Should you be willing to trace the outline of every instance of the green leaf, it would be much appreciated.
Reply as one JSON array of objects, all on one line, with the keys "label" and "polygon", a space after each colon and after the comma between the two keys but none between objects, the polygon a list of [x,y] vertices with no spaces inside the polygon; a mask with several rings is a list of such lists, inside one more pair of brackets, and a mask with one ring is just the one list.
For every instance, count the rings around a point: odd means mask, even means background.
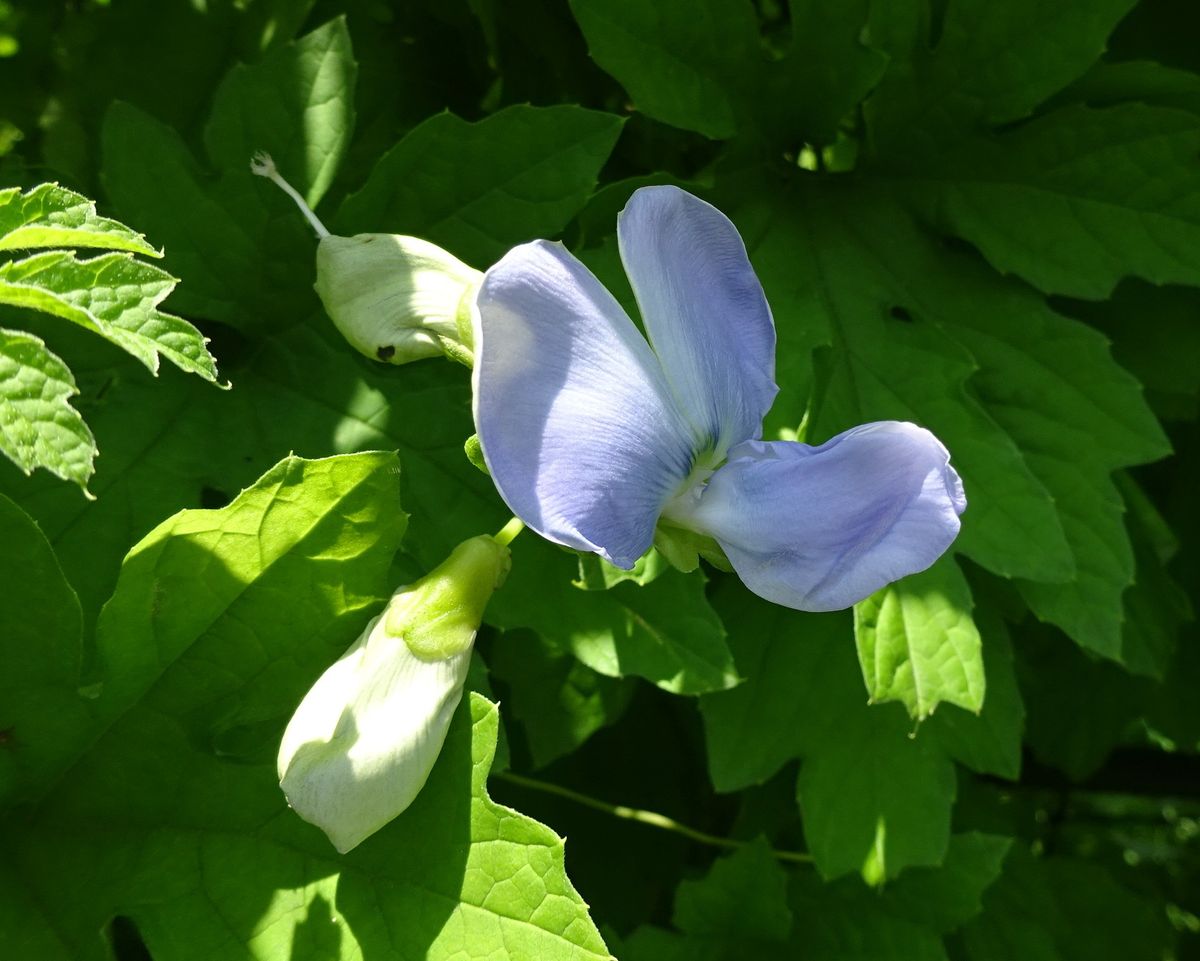
[{"label": "green leaf", "polygon": [[977,611],[977,623],[983,639],[983,668],[987,683],[987,694],[981,711],[973,714],[953,706],[937,712],[922,725],[922,732],[936,738],[950,755],[973,771],[1015,780],[1020,776],[1025,712],[1014,663],[1013,651],[1006,626],[996,611],[983,604]]},{"label": "green leaf", "polygon": [[792,143],[832,141],[837,124],[879,79],[886,61],[879,53],[864,47],[859,39],[866,21],[866,2],[824,4],[810,0],[792,0],[788,40],[764,43],[753,7],[710,0],[698,3],[675,0],[647,5],[631,0],[572,0],[572,9],[587,40],[592,57],[626,87],[638,109],[659,120],[718,139],[728,139],[738,132]]},{"label": "green leaf", "polygon": [[[1200,174],[1193,159],[1200,150],[1200,117],[1185,111],[1137,104],[1124,104],[1102,109],[1070,105],[1017,128],[970,143],[917,171],[917,195],[944,228],[974,243],[998,271],[1019,275],[1045,292],[1092,298],[1108,297],[1122,276],[1138,276],[1155,283],[1200,283]],[[1153,180],[1145,180],[1144,170],[1155,170]]]},{"label": "green leaf", "polygon": [[584,590],[608,590],[621,583],[631,581],[640,586],[650,583],[663,573],[670,570],[670,566],[656,549],[652,548],[635,562],[634,566],[629,570],[618,568],[592,553],[579,554],[579,577],[572,583],[577,587]]},{"label": "green leaf", "polygon": [[498,529],[508,516],[489,479],[474,469],[462,454],[462,438],[472,431],[469,384],[458,368],[420,364],[399,368],[360,360],[323,318],[257,342],[228,373],[237,386],[232,391],[213,391],[198,380],[168,373],[156,381],[132,362],[114,372],[110,358],[98,358],[92,370],[76,364],[89,401],[89,418],[103,452],[92,486],[99,499],[86,510],[78,497],[52,481],[14,477],[1,488],[36,517],[57,551],[91,622],[113,589],[120,561],[129,547],[165,517],[183,508],[223,502],[291,451],[310,457],[373,449],[399,449],[404,467],[397,476],[411,521],[407,546],[413,574],[432,568],[465,538]]},{"label": "green leaf", "polygon": [[944,852],[954,791],[952,757],[980,771],[1014,778],[1019,770],[1023,713],[1003,625],[985,610],[980,620],[990,682],[989,698],[979,716],[948,705],[918,728],[896,706],[866,706],[850,641],[851,625],[845,615],[806,615],[753,599],[731,584],[716,591],[713,600],[728,629],[730,645],[745,680],[737,689],[701,697],[710,775],[719,792],[764,782],[792,758],[802,757],[800,785],[805,834],[820,871],[828,877],[865,867],[894,876],[907,864],[938,864]]},{"label": "green leaf", "polygon": [[5,600],[0,605],[0,658],[8,666],[0,680],[0,727],[4,743],[0,755],[0,803],[11,801],[21,783],[40,779],[42,759],[26,747],[25,739],[59,727],[72,728],[86,711],[76,693],[81,663],[82,617],[78,598],[66,579],[50,544],[32,519],[9,499],[0,495],[0,583],[5,584]]},{"label": "green leaf", "polygon": [[560,650],[569,651],[591,669],[608,677],[640,676],[675,694],[695,694],[732,687],[739,682],[721,622],[704,597],[704,575],[668,571],[644,587],[628,581],[606,591],[580,591],[571,584],[576,562],[569,553],[545,543],[522,539],[513,546],[513,566],[504,590],[493,599],[486,615],[488,622],[503,629],[530,628]]},{"label": "green leaf", "polygon": [[179,132],[133,106],[115,101],[105,113],[102,132],[103,176],[117,209],[165,243],[168,268],[183,281],[175,299],[181,312],[248,329],[285,326],[320,309],[310,283],[314,273],[315,240],[292,202],[274,186],[249,172],[250,155],[261,148],[271,152],[282,172],[314,200],[327,188],[349,140],[354,117],[355,68],[344,23],[339,19],[292,43],[282,45],[252,66],[233,68],[218,91],[203,139],[216,176],[210,176]]},{"label": "green leaf", "polygon": [[365,184],[345,200],[334,222],[338,231],[347,234],[384,231],[419,236],[444,247],[478,268],[487,268],[517,242],[558,235],[586,202],[623,126],[621,117],[573,106],[535,107],[517,104],[474,124],[447,113],[437,114],[418,126],[378,161]]},{"label": "green leaf", "polygon": [[947,702],[978,713],[984,703],[985,679],[980,636],[970,613],[974,605],[967,582],[951,557],[944,557],[930,569],[895,582],[855,606],[855,637],[864,677],[872,702],[900,701],[915,719],[927,718],[941,702]]},{"label": "green leaf", "polygon": [[943,867],[912,869],[883,891],[871,891],[855,878],[822,885],[809,876],[799,876],[793,885],[792,901],[796,911],[794,943],[797,955],[815,961],[859,961],[927,959],[942,961],[947,957],[940,938],[981,912],[981,897],[999,875],[1011,839],[973,833],[952,837]]},{"label": "green leaf", "polygon": [[[111,595],[122,559],[129,548],[164,518],[185,507],[200,506],[202,489],[225,490],[231,495],[271,463],[251,463],[244,474],[234,475],[227,470],[229,450],[211,433],[213,411],[227,411],[237,391],[214,391],[197,379],[168,372],[156,380],[131,360],[114,372],[105,361],[85,357],[75,363],[97,444],[105,451],[89,484],[98,499],[85,503],[72,491],[46,475],[3,477],[3,491],[20,503],[37,521],[56,550],[65,573],[79,595],[89,634],[102,604]],[[76,338],[103,344],[80,330]],[[276,453],[263,450],[264,459]]]},{"label": "green leaf", "polygon": [[[293,42],[275,48],[255,66],[236,65],[226,75],[214,97],[211,120],[205,130],[205,142],[210,160],[222,171],[245,170],[253,153],[262,149],[271,154],[283,176],[297,188],[311,207],[315,207],[329,187],[345,153],[355,124],[354,99],[357,69],[345,20],[340,16]],[[298,138],[295,133],[302,130],[306,136]]]},{"label": "green leaf", "polygon": [[396,367],[369,362],[355,355],[323,319],[316,321],[319,331],[307,324],[265,340],[263,353],[247,371],[237,413],[230,416],[239,427],[237,453],[242,457],[261,457],[260,449],[266,437],[278,457],[292,446],[322,454],[379,447],[399,449],[403,465],[398,478],[412,520],[406,548],[424,569],[431,569],[464,538],[499,529],[508,515],[489,478],[479,473],[463,455],[463,441],[472,431],[469,375],[459,367],[429,363]]},{"label": "green leaf", "polygon": [[[864,421],[896,419],[913,421],[931,429],[951,451],[952,461],[962,476],[969,504],[955,549],[998,574],[1056,582],[1068,580],[1075,567],[1051,494],[1031,469],[1022,450],[970,390],[985,359],[955,341],[965,312],[978,310],[980,297],[997,300],[996,279],[947,259],[887,194],[861,188],[854,193],[835,187],[824,191],[806,190],[777,201],[777,217],[796,219],[804,245],[792,254],[791,275],[803,277],[807,288],[822,295],[801,301],[802,313],[791,313],[791,324],[817,324],[829,331],[832,348],[817,355],[818,388],[807,428],[807,438],[816,442]],[[796,301],[788,299],[774,307],[781,314]],[[1002,302],[990,312],[1009,318]]]},{"label": "green leaf", "polygon": [[514,630],[501,633],[491,645],[488,663],[491,673],[507,688],[504,701],[509,718],[519,721],[524,732],[535,768],[540,768],[576,749],[598,730],[618,720],[629,704],[635,688],[629,680],[612,678],[596,673],[574,657],[533,632]]},{"label": "green leaf", "polygon": [[1035,858],[1019,846],[1010,853],[999,881],[989,889],[984,899],[985,912],[963,930],[964,957],[972,961],[1006,961],[1015,957],[1032,961],[1156,961],[1169,954],[1172,941],[1168,917],[1159,898],[1153,899],[1119,884],[1099,863],[1061,858]]},{"label": "green leaf", "polygon": [[161,312],[157,308],[175,286],[177,280],[158,268],[133,259],[131,254],[111,253],[80,261],[72,251],[54,251],[0,265],[0,303],[39,310],[73,322],[106,338],[140,360],[152,373],[157,373],[161,355],[182,369],[215,383],[217,376],[215,360],[205,347],[207,341],[193,325],[178,317]]},{"label": "green leaf", "polygon": [[85,247],[124,251],[155,257],[162,256],[160,252],[146,242],[144,236],[117,222],[97,215],[94,202],[73,191],[49,183],[37,186],[23,193],[17,187],[0,191],[0,250],[54,247]]},{"label": "green leaf", "polygon": [[[115,204],[124,215],[144,225],[166,244],[166,264],[183,282],[175,298],[180,312],[238,326],[264,322],[272,308],[293,305],[299,313],[305,308],[285,293],[295,286],[292,278],[285,284],[267,279],[264,259],[282,254],[279,238],[269,238],[264,197],[251,194],[249,167],[214,184],[206,177],[180,135],[141,110],[117,101],[105,113],[102,134],[104,181]],[[307,241],[311,258],[316,249],[298,222],[287,235],[286,251],[299,252]],[[280,221],[290,223],[297,215],[294,207],[285,212],[280,204]],[[304,297],[312,310],[316,297]],[[147,169],[155,170],[155,178],[144,176]]]},{"label": "green leaf", "polygon": [[499,726],[495,706],[475,695],[461,705],[434,773],[412,808],[349,857],[337,857],[321,833],[289,812],[277,785],[273,754],[284,723],[306,688],[357,634],[390,587],[389,566],[405,522],[398,502],[394,455],[375,453],[313,461],[288,458],[220,511],[185,511],[161,525],[131,551],[98,629],[102,690],[92,707],[93,721],[72,732],[38,732],[37,749],[54,757],[62,776],[43,782],[44,799],[5,820],[6,867],[41,904],[45,927],[81,961],[107,956],[96,934],[114,913],[129,917],[159,961],[229,957],[276,959],[295,942],[326,957],[444,958],[509,950],[514,957],[603,958],[608,954],[562,869],[562,841],[547,829],[489,801],[484,788]]},{"label": "green leaf", "polygon": [[[1018,588],[1038,617],[1060,626],[1079,644],[1106,657],[1120,658],[1123,592],[1133,580],[1133,555],[1123,521],[1123,506],[1112,480],[1114,469],[1157,459],[1170,451],[1164,434],[1146,404],[1137,382],[1110,359],[1107,341],[1095,331],[1052,312],[1014,289],[1007,305],[1000,295],[962,317],[953,334],[982,361],[974,383],[983,402],[1025,452],[1028,464],[1054,495],[1065,534],[1076,560],[1077,576],[1068,584],[1056,585],[1019,581]],[[1012,324],[1012,311],[1024,307],[1025,323]],[[1073,357],[1073,364],[1063,365],[1063,357]]]},{"label": "green leaf", "polygon": [[1150,406],[1163,421],[1196,419],[1200,414],[1200,371],[1191,359],[1200,354],[1200,326],[1194,322],[1200,310],[1200,289],[1170,285],[1160,287],[1131,279],[1120,283],[1109,300],[1101,302],[1072,302],[1069,311],[1110,338],[1114,358],[1142,383]]},{"label": "green leaf", "polygon": [[1187,593],[1175,580],[1166,565],[1178,550],[1167,523],[1141,488],[1125,475],[1119,478],[1125,503],[1136,563],[1135,582],[1124,596],[1124,623],[1121,661],[1130,672],[1162,680],[1176,650],[1180,633],[1185,623],[1194,619],[1194,612]]},{"label": "green leaf", "polygon": [[[312,0],[256,0],[252,3],[159,4],[151,0],[124,0],[119,7],[87,8],[57,17],[47,8],[38,8],[36,21],[20,17],[33,31],[23,38],[22,58],[33,67],[24,86],[43,110],[48,93],[55,102],[43,125],[45,162],[93,191],[99,179],[95,135],[105,109],[116,100],[131,103],[192,138],[226,69],[237,61],[256,62],[267,49],[290,41],[309,12]],[[64,54],[51,77],[44,73],[51,57],[51,37],[58,34]],[[36,130],[36,112],[25,130]],[[163,42],[164,38],[179,38],[180,42]]]},{"label": "green leaf", "polygon": [[[239,712],[255,713],[255,697],[280,716],[291,706],[289,691],[297,689],[296,664],[288,659],[262,660],[254,687],[244,687],[219,666],[241,646],[257,637],[255,661],[266,658],[264,631],[279,645],[298,632],[320,639],[323,631],[339,637],[327,650],[340,654],[340,640],[386,589],[380,582],[403,533],[405,516],[398,511],[394,454],[372,453],[315,461],[287,458],[221,510],[182,511],[153,529],[126,556],[115,591],[101,613],[97,628],[96,654],[103,691],[93,704],[91,729],[38,731],[28,750],[45,759],[38,769],[66,768],[92,741],[134,707],[150,708],[161,699],[183,712],[226,702],[228,727]],[[338,575],[324,573],[314,559],[342,560]],[[264,625],[249,636],[241,625],[251,619]],[[351,569],[356,558],[364,570],[356,576]]]},{"label": "green leaf", "polygon": [[629,961],[663,961],[667,959],[715,961],[722,959],[781,956],[792,927],[792,913],[787,901],[788,876],[760,837],[714,863],[702,879],[681,881],[676,892],[672,921],[679,934],[648,926],[640,927],[627,941],[623,957]]},{"label": "green leaf", "polygon": [[36,958],[40,961],[77,961],[77,956],[58,936],[31,894],[19,873],[7,857],[0,867],[0,928],[4,933],[3,945],[17,957]]},{"label": "green leaf", "polygon": [[792,925],[792,915],[786,900],[786,875],[764,840],[760,838],[749,843],[731,855],[716,862],[702,881],[682,881],[676,893],[673,921],[676,927],[689,934],[731,940],[740,938],[779,942],[786,940]]},{"label": "green leaf", "polygon": [[633,2],[612,3],[572,0],[572,10],[588,42],[590,56],[627,88],[637,108],[660,120],[717,139],[726,139],[738,132],[736,96],[726,91],[730,80],[740,70],[761,73],[759,42],[753,10],[746,6],[711,1],[689,5],[672,3],[649,5]]},{"label": "green leaf", "polygon": [[1018,652],[1018,672],[1027,712],[1027,743],[1034,756],[1042,763],[1060,769],[1074,781],[1081,781],[1101,767],[1108,756],[1132,731],[1143,706],[1145,683],[1120,668],[1068,643],[1053,630],[1026,624]]},{"label": "green leaf", "polygon": [[864,889],[860,882],[854,893],[857,897],[833,896],[814,878],[800,878],[792,898],[797,920],[796,946],[791,950],[808,961],[946,961],[947,956],[938,933],[925,926],[881,910],[876,903],[877,893]]},{"label": "green leaf", "polygon": [[[849,671],[848,677],[837,676],[839,691],[850,691],[850,705],[866,707],[859,672],[851,650],[851,624],[840,615],[804,616],[784,608],[751,599],[737,589],[722,587],[713,596],[729,634],[729,643],[745,681],[731,691],[701,697],[700,706],[704,721],[710,776],[717,791],[733,791],[766,781],[791,759],[816,746],[818,709],[808,698],[829,688],[826,675]],[[828,706],[822,697],[819,708]]]},{"label": "green leaf", "polygon": [[94,438],[82,418],[68,401],[78,392],[73,375],[65,364],[45,347],[43,341],[31,334],[0,328],[0,450],[27,475],[40,466],[62,479],[75,482],[86,492],[97,451]]},{"label": "green leaf", "polygon": [[1200,636],[1194,624],[1185,636],[1168,668],[1164,682],[1154,691],[1154,695],[1146,709],[1145,721],[1157,737],[1164,738],[1182,751],[1195,752],[1200,749],[1200,712],[1195,695],[1200,679]]},{"label": "green leaf", "polygon": [[932,738],[913,737],[896,716],[874,716],[862,711],[844,711],[821,735],[829,746],[810,751],[802,764],[797,789],[808,845],[823,876],[834,878],[857,870],[869,884],[880,884],[910,865],[939,865],[945,855],[956,788],[954,767],[942,749]]},{"label": "green leaf", "polygon": [[1200,113],[1200,75],[1147,60],[1134,60],[1118,62],[1101,61],[1054,99],[1053,106],[1060,106],[1065,103],[1080,103],[1095,107],[1107,107],[1130,102],[1136,102]]},{"label": "green leaf", "polygon": [[808,430],[819,439],[865,420],[900,418],[924,423],[946,443],[963,478],[969,503],[956,549],[997,573],[1020,577],[1021,592],[1039,617],[1061,626],[1079,643],[1108,657],[1120,657],[1121,597],[1133,577],[1133,557],[1111,471],[1162,457],[1170,449],[1135,380],[1112,361],[1106,341],[1098,333],[1051,310],[1039,296],[1020,285],[1001,280],[974,259],[937,247],[886,195],[860,189],[853,195],[833,189],[799,196],[814,239],[801,270],[811,270],[814,286],[838,294],[821,302],[821,310],[834,332],[832,352],[819,358],[821,382]]},{"label": "green leaf", "polygon": [[908,872],[882,894],[881,906],[889,912],[912,921],[926,924],[941,933],[955,930],[980,913],[984,894],[1000,875],[1005,858],[1013,842],[1011,838],[979,833],[958,834],[952,837],[943,866],[936,869],[915,869]]},{"label": "green leaf", "polygon": [[1085,72],[1103,52],[1108,35],[1136,0],[1099,0],[1095,2],[1049,5],[1033,0],[1011,0],[1000,5],[986,0],[951,0],[945,6],[936,38],[931,35],[931,18],[925,3],[883,5],[872,9],[870,40],[891,55],[892,63],[867,107],[869,136],[879,154],[903,163],[935,155],[939,144],[985,126],[1008,123],[1028,116],[1039,104]]},{"label": "green leaf", "polygon": [[703,696],[701,701],[712,781],[718,790],[728,791],[766,780],[791,757],[802,756],[798,790],[806,840],[820,872],[828,878],[859,870],[875,882],[898,874],[907,865],[937,865],[945,854],[955,787],[953,765],[938,741],[919,728],[914,737],[910,719],[897,705],[867,706],[862,690],[860,673],[851,644],[852,624],[845,614],[821,615],[803,614],[752,599],[735,587],[717,592],[714,599],[729,632],[730,645],[746,682],[731,691]]}]

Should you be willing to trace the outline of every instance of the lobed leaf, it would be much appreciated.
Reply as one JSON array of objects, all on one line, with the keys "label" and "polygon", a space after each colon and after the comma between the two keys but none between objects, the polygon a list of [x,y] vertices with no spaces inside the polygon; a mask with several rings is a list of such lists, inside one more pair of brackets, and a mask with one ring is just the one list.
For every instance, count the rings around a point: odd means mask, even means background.
[{"label": "lobed leaf", "polygon": [[812,245],[811,285],[839,296],[817,301],[818,317],[832,328],[834,352],[818,358],[819,388],[808,428],[819,440],[862,420],[902,418],[926,424],[946,443],[963,478],[969,504],[956,549],[997,573],[1020,578],[1020,589],[1038,616],[1062,627],[1080,644],[1109,657],[1120,658],[1122,595],[1133,579],[1133,557],[1111,473],[1118,468],[1157,459],[1168,451],[1166,441],[1135,380],[1112,361],[1106,341],[1098,333],[1057,313],[1026,288],[1002,280],[972,259],[937,247],[886,195],[860,189],[852,196],[832,189],[811,198],[803,211],[822,243]]},{"label": "lobed leaf", "polygon": [[817,295],[800,301],[805,313],[786,313],[790,303],[781,304],[782,325],[820,325],[830,332],[831,350],[817,354],[818,383],[806,436],[816,443],[861,422],[890,419],[909,420],[930,428],[951,451],[953,463],[962,476],[969,504],[955,549],[998,574],[1056,583],[1070,579],[1075,567],[1051,493],[1031,469],[1022,450],[971,391],[983,359],[957,342],[955,327],[965,312],[974,311],[986,280],[970,286],[886,193],[864,190],[799,191],[778,215],[794,217],[805,236],[804,252],[792,268]]},{"label": "lobed leaf", "polygon": [[981,912],[981,898],[997,880],[1011,839],[970,832],[951,838],[943,867],[913,869],[882,891],[871,891],[855,878],[822,885],[814,878],[801,876],[793,886],[792,901],[796,914],[796,930],[792,940],[801,956],[818,961],[868,961],[873,958],[894,961],[944,961],[948,957],[943,938]]},{"label": "lobed leaf", "polygon": [[869,31],[871,42],[890,54],[891,65],[867,106],[868,137],[878,155],[892,162],[935,156],[946,143],[991,125],[1008,123],[1028,116],[1037,106],[1087,71],[1102,52],[1113,28],[1137,0],[1097,0],[1089,3],[1047,4],[1034,0],[1014,0],[1001,4],[980,0],[951,0],[942,8],[920,2],[873,6]]},{"label": "lobed leaf", "polygon": [[272,154],[280,168],[315,203],[328,188],[347,147],[354,124],[354,98],[357,73],[344,20],[338,18],[295,41],[280,44],[255,65],[232,67],[219,87],[202,138],[216,176],[212,176],[179,133],[142,110],[117,100],[105,112],[101,138],[104,180],[117,207],[165,243],[168,267],[184,281],[175,298],[182,312],[248,330],[285,326],[320,309],[310,282],[296,279],[312,276],[315,246],[312,234],[290,201],[273,185],[250,174],[250,155],[262,149]]},{"label": "lobed leaf", "polygon": [[8,498],[0,494],[0,582],[6,586],[5,603],[0,604],[0,657],[7,666],[0,680],[0,726],[7,750],[0,751],[0,804],[7,804],[20,797],[19,786],[42,779],[42,758],[30,751],[28,742],[58,728],[70,729],[87,716],[87,704],[76,695],[82,663],[82,615],[78,598],[65,577],[52,547],[33,519]]},{"label": "lobed leaf", "polygon": [[47,349],[40,338],[23,332],[0,328],[0,450],[27,475],[40,466],[63,479],[77,483],[86,494],[97,451],[93,436],[80,415],[70,404],[70,398],[78,393],[74,378],[65,364]]},{"label": "lobed leaf", "polygon": [[1200,170],[1194,160],[1200,149],[1200,117],[1185,111],[1137,104],[1121,104],[1101,109],[1070,105],[1014,129],[969,142],[915,174],[919,198],[940,225],[975,244],[999,272],[1021,276],[1045,292],[1100,299],[1110,295],[1120,278],[1134,275],[1156,283],[1200,284]]},{"label": "lobed leaf", "polygon": [[650,6],[631,0],[572,0],[572,9],[587,40],[592,57],[627,88],[637,108],[658,120],[720,140],[738,135],[784,142],[791,147],[804,142],[828,143],[835,138],[838,124],[878,80],[887,61],[879,52],[862,45],[861,36],[867,17],[867,4],[861,0],[831,5],[811,0],[794,0],[789,4],[790,30],[779,29],[782,39],[765,40],[753,7],[710,0],[699,3],[671,0]]},{"label": "lobed leaf", "polygon": [[[20,947],[52,939],[78,959],[106,957],[96,933],[115,912],[130,918],[160,961],[228,956],[275,959],[295,945],[321,943],[326,957],[441,958],[506,951],[519,958],[608,958],[603,942],[562,870],[563,842],[548,829],[488,800],[485,786],[499,730],[495,706],[475,694],[460,706],[438,765],[418,800],[404,815],[346,858],[336,855],[320,832],[289,813],[276,781],[273,754],[285,720],[307,686],[359,631],[388,589],[390,562],[405,524],[398,504],[394,454],[371,453],[314,461],[288,458],[221,510],[184,511],[158,527],[131,551],[97,631],[103,689],[82,723],[29,731],[26,744],[61,774],[24,785],[43,796],[37,806],[9,816],[3,836],[7,873],[40,900],[40,922],[6,923],[25,901],[5,902],[0,930],[17,932]],[[64,681],[63,696],[80,697]]]},{"label": "lobed leaf", "polygon": [[851,646],[851,624],[846,614],[806,615],[747,598],[736,589],[717,593],[717,605],[729,631],[730,644],[746,682],[731,691],[705,695],[701,700],[712,781],[718,790],[731,791],[767,779],[790,758],[802,757],[798,791],[806,839],[820,873],[831,878],[859,870],[875,882],[897,875],[905,866],[940,864],[949,835],[949,815],[955,792],[953,764],[937,740],[920,731],[913,738],[910,719],[897,706],[868,707],[861,691],[861,677]]},{"label": "lobed leaf", "polygon": [[784,951],[792,928],[792,913],[787,897],[788,876],[761,837],[714,863],[703,878],[682,881],[676,889],[672,921],[679,934],[644,924],[627,941],[624,957],[631,961],[668,961],[690,959],[724,959],[777,956]]},{"label": "lobed leaf", "polygon": [[97,215],[94,202],[82,195],[53,183],[45,183],[22,193],[18,188],[0,189],[0,250],[58,247],[84,247],[123,251],[154,257],[163,255],[145,241],[145,237],[116,221]]},{"label": "lobed leaf", "polygon": [[215,360],[205,346],[207,341],[192,324],[157,309],[175,286],[177,280],[158,268],[135,260],[130,254],[112,253],[80,261],[72,251],[53,251],[0,265],[0,303],[35,309],[73,322],[106,338],[138,359],[153,373],[157,373],[160,355],[180,368],[215,383],[217,376]]},{"label": "lobed leaf", "polygon": [[576,566],[569,553],[543,542],[520,541],[513,548],[513,568],[505,589],[494,598],[487,613],[488,622],[502,629],[531,628],[560,650],[569,651],[595,672],[609,677],[640,676],[675,694],[693,694],[730,688],[739,682],[721,622],[704,597],[704,575],[669,571],[643,586],[627,581],[607,591],[580,591],[570,583]]},{"label": "lobed leaf", "polygon": [[540,768],[575,750],[599,729],[617,721],[628,706],[634,692],[632,680],[607,677],[594,671],[547,639],[528,631],[504,631],[493,642],[489,652],[488,665],[491,675],[505,684],[507,691],[505,702],[510,722],[514,719],[521,724],[535,768]]},{"label": "lobed leaf", "polygon": [[963,929],[963,956],[971,961],[997,961],[1016,957],[1038,961],[1154,961],[1169,953],[1172,940],[1167,913],[1159,901],[1119,883],[1105,868],[1092,862],[1060,857],[1035,858],[1023,847],[1014,847],[1007,860],[1001,878],[984,896],[984,913]]},{"label": "lobed leaf", "polygon": [[[346,151],[355,125],[354,95],[358,71],[345,18],[339,16],[296,40],[276,47],[254,66],[236,65],[224,77],[214,96],[211,119],[205,129],[205,143],[209,157],[220,171],[244,171],[252,155],[259,150],[266,150],[312,208],[316,206],[331,184]],[[301,138],[294,135],[298,129],[305,133]]]},{"label": "lobed leaf", "polygon": [[894,583],[854,606],[855,637],[867,690],[872,702],[900,701],[915,719],[927,718],[943,700],[977,713],[983,706],[985,685],[981,638],[970,613],[974,605],[967,582],[952,559],[945,556],[930,569]]},{"label": "lobed leaf", "polygon": [[987,691],[983,708],[976,714],[952,706],[939,711],[922,724],[921,731],[935,737],[953,758],[975,772],[1016,780],[1021,772],[1025,711],[1014,662],[1012,647],[1004,621],[992,604],[981,604],[976,613],[977,625],[982,636],[983,668]]},{"label": "lobed leaf", "polygon": [[624,124],[618,116],[570,105],[547,107],[514,105],[472,124],[449,113],[436,114],[412,130],[377,162],[365,184],[345,200],[334,222],[342,233],[383,231],[420,236],[445,248],[483,270],[515,244],[541,237],[556,237],[587,200]]}]

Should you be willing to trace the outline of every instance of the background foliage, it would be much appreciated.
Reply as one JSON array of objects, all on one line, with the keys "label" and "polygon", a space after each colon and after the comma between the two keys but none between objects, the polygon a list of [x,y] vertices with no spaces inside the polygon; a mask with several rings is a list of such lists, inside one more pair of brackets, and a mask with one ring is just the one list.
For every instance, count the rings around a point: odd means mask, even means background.
[{"label": "background foliage", "polygon": [[[1187,0],[790,0],[48,0],[4,0],[0,12],[0,441],[0,473],[0,955],[35,959],[529,958],[1096,959],[1200,958],[1200,649],[1189,598],[1196,597],[1200,389],[1200,29]],[[483,270],[515,242],[560,236],[626,301],[613,235],[616,213],[637,185],[680,182],[737,221],[776,317],[780,392],[767,432],[819,442],[864,419],[905,418],[931,427],[952,450],[971,502],[952,556],[841,614],[806,615],[765,604],[720,572],[666,572],[653,556],[631,577],[525,536],[515,542],[513,575],[490,609],[472,681],[431,782],[410,811],[346,858],[286,809],[272,767],[280,730],[305,690],[398,585],[507,518],[497,494],[462,452],[472,430],[467,372],[434,360],[394,369],[359,357],[336,334],[313,293],[315,239],[288,200],[247,167],[264,148],[334,231],[414,233]],[[93,239],[44,231],[65,218]],[[55,428],[61,444],[27,454]]]}]

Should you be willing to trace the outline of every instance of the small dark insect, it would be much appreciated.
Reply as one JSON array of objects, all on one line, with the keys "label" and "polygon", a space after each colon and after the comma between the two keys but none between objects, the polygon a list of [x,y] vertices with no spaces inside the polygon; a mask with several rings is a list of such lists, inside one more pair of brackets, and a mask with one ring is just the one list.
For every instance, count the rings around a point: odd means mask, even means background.
[{"label": "small dark insect", "polygon": [[394,354],[396,348],[391,345],[385,345],[379,347],[377,350],[377,356],[380,360],[385,361],[390,360]]},{"label": "small dark insect", "polygon": [[0,748],[11,746],[14,740],[14,728],[10,727],[8,728],[0,729]]},{"label": "small dark insect", "polygon": [[909,311],[905,308],[897,305],[892,307],[889,312],[890,316],[895,319],[908,323],[913,323],[913,318]]}]

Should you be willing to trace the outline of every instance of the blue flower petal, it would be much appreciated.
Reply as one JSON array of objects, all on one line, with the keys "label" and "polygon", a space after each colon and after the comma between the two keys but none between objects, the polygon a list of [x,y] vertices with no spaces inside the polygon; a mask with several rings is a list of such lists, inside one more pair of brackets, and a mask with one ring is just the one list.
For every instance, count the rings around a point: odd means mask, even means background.
[{"label": "blue flower petal", "polygon": [[486,462],[501,496],[517,516],[544,537],[577,550],[594,551],[617,566],[628,568],[650,547],[659,511],[689,473],[693,456],[690,432],[671,399],[660,364],[638,330],[613,297],[585,267],[560,245],[538,241],[514,248],[486,273],[476,300],[474,403],[476,425]]},{"label": "blue flower petal", "polygon": [[854,428],[817,447],[787,442],[749,442],[732,450],[730,460],[714,474],[691,515],[691,523],[717,539],[746,586],[765,599],[801,610],[824,611],[849,607],[892,581],[927,568],[947,549],[957,535],[966,501],[958,475],[950,465],[948,452],[932,433],[909,423],[879,422]]},{"label": "blue flower petal", "polygon": [[661,361],[672,392],[691,425],[699,451],[711,446],[721,460],[733,445],[761,436],[762,421],[777,392],[774,377],[775,329],[763,290],[751,267],[741,239],[732,223],[718,209],[674,186],[640,188],[617,219],[621,257],[632,286],[650,342]]}]

